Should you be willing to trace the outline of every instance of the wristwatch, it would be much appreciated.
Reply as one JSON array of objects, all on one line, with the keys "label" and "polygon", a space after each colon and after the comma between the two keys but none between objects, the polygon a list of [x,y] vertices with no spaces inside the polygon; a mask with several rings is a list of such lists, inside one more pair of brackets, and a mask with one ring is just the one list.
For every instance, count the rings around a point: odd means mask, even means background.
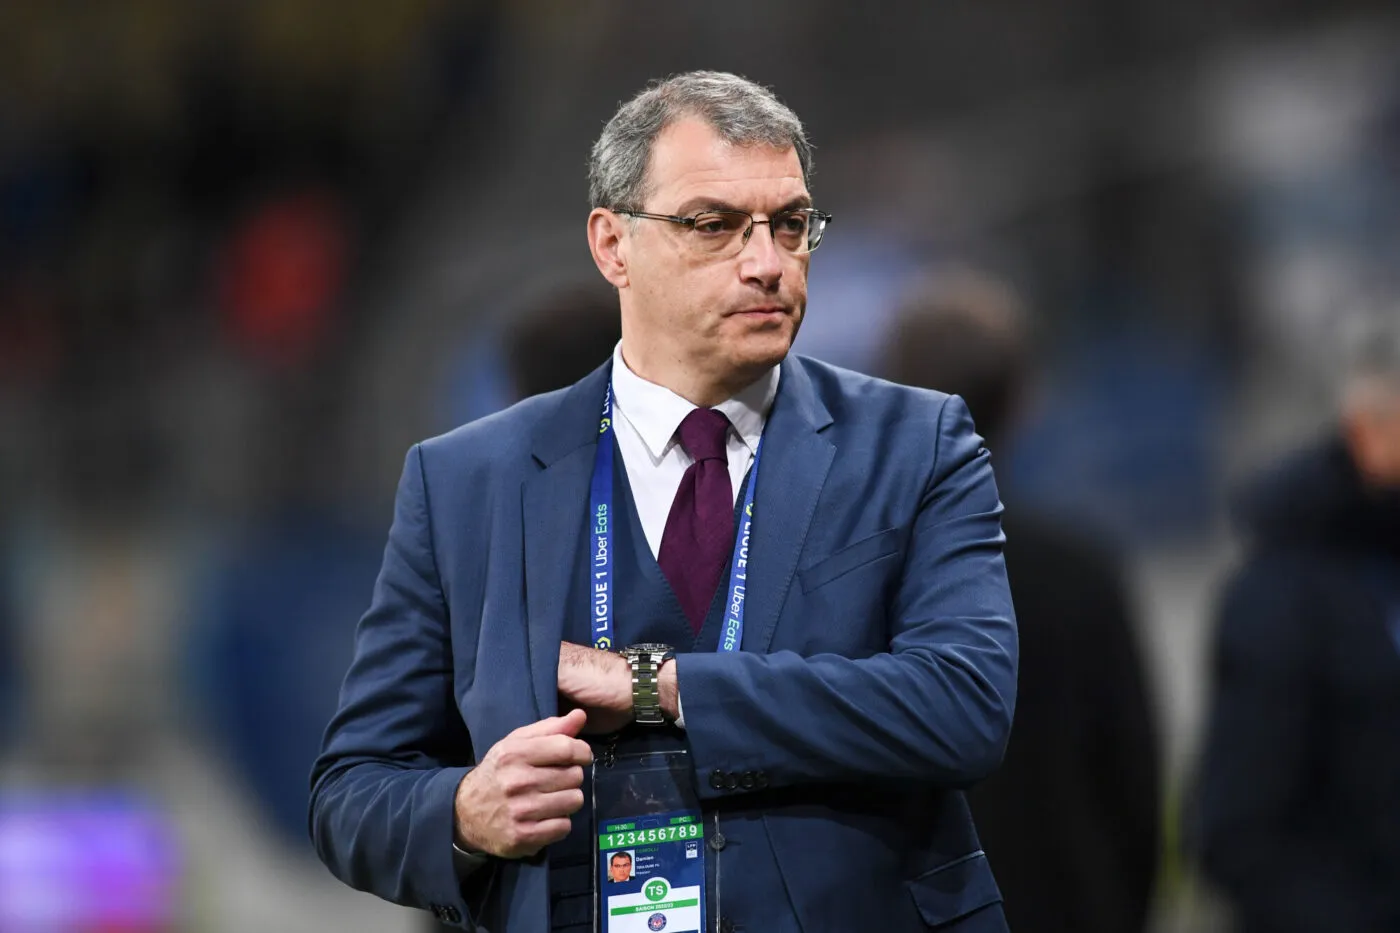
[{"label": "wristwatch", "polygon": [[657,643],[642,643],[623,648],[618,653],[628,660],[631,668],[634,722],[645,725],[662,725],[666,721],[661,709],[658,678],[659,670],[666,660],[674,658],[676,652],[671,646]]}]

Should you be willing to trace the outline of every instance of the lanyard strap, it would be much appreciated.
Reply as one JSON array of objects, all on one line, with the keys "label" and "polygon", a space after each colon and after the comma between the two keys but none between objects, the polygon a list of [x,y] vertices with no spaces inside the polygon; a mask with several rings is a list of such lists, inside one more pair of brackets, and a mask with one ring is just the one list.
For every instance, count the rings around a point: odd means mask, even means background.
[{"label": "lanyard strap", "polygon": [[[614,440],[612,399],[613,388],[610,382],[604,397],[594,469],[590,489],[590,507],[588,518],[592,540],[591,559],[591,613],[594,647],[610,651],[614,645],[613,556],[613,454]],[[742,643],[754,497],[762,441],[760,437],[749,473],[732,556],[723,630],[717,650],[726,652],[740,650]]]}]

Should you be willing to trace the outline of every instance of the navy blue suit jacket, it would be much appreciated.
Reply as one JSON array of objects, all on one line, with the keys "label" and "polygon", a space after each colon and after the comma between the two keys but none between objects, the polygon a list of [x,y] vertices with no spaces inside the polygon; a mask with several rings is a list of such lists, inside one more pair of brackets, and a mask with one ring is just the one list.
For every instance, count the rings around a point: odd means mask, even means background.
[{"label": "navy blue suit jacket", "polygon": [[[1002,555],[1001,509],[989,457],[960,398],[888,383],[790,355],[767,426],[756,499],[743,651],[678,656],[677,673],[698,790],[706,807],[750,809],[765,826],[786,890],[795,926],[807,931],[1005,931],[1000,898],[961,791],[997,767],[1010,731],[1016,685],[1017,635]],[[404,905],[424,907],[469,929],[531,933],[548,929],[548,872],[541,859],[498,863],[461,881],[453,868],[453,792],[476,758],[515,728],[557,713],[557,662],[567,613],[584,609],[567,598],[575,564],[584,559],[588,490],[608,365],[569,388],[530,399],[409,450],[381,573],[357,633],[354,659],[312,776],[310,830],[321,859],[347,884]],[[726,867],[726,892],[743,885],[742,866]],[[763,774],[767,787],[723,777]]]}]

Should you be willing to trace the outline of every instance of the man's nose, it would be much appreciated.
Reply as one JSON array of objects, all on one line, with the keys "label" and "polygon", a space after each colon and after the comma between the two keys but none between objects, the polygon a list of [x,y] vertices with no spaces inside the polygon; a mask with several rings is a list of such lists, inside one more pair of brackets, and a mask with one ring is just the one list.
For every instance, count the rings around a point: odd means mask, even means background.
[{"label": "man's nose", "polygon": [[741,253],[741,271],[745,279],[751,279],[761,283],[767,289],[775,288],[782,275],[782,256],[772,234],[771,221],[755,221],[750,229],[747,241]]}]

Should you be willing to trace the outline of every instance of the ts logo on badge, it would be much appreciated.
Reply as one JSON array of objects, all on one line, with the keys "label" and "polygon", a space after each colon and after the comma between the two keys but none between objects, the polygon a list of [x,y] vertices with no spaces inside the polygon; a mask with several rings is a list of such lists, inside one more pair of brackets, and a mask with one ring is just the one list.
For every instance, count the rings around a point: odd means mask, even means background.
[{"label": "ts logo on badge", "polygon": [[648,926],[651,931],[660,931],[664,929],[667,923],[666,916],[662,913],[655,913],[648,920]]}]

